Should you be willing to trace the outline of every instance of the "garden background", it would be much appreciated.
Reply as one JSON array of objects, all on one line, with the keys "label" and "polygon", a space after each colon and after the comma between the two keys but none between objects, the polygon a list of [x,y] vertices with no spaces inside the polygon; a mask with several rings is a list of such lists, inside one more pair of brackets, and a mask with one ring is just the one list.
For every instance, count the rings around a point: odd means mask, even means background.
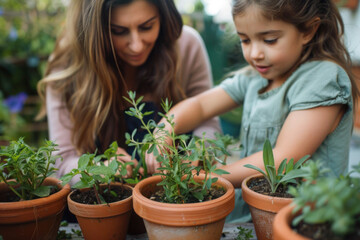
[{"label": "garden background", "polygon": [[[35,121],[35,117],[39,110],[40,102],[36,89],[37,82],[42,78],[48,58],[54,47],[57,35],[65,23],[65,17],[68,0],[0,0],[0,100],[5,104],[0,104],[0,140],[11,140],[16,139],[20,136],[25,136],[27,142],[36,147],[48,136],[46,119]],[[204,40],[210,58],[215,85],[220,82],[226,73],[237,68],[244,63],[241,52],[239,42],[234,32],[229,5],[227,1],[202,0],[182,0],[176,2],[186,24],[192,26],[199,31]],[[228,133],[238,132],[241,116],[241,108],[223,116],[223,125]]]},{"label": "garden background", "polygon": [[[0,0],[0,140],[12,140],[24,135],[26,140],[30,145],[38,147],[48,135],[46,119],[35,121],[35,117],[39,110],[40,102],[36,89],[37,82],[42,78],[48,58],[54,47],[57,35],[65,23],[65,13],[69,0]],[[197,29],[203,38],[211,62],[214,85],[220,84],[226,74],[245,65],[237,35],[233,26],[229,0],[175,0],[179,10],[182,14],[184,23]],[[354,63],[354,71],[360,77],[360,4],[350,8],[346,6],[346,2],[359,2],[355,0],[346,1],[341,0],[339,7],[345,23],[345,40]],[[221,123],[224,132],[238,137],[241,120],[241,107],[221,116]],[[360,160],[360,111],[358,111],[358,124],[355,128],[352,145],[350,152],[351,164]]]}]

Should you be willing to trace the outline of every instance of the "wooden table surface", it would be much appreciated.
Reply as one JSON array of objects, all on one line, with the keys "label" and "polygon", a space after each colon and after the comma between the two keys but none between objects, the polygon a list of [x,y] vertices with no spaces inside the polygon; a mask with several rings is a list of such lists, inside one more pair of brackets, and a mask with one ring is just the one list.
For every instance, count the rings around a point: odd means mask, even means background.
[{"label": "wooden table surface", "polygon": [[[237,237],[239,230],[236,228],[240,226],[247,229],[251,229],[252,231],[253,238],[250,239],[253,240],[257,240],[253,224],[251,223],[227,223],[229,224],[225,224],[222,235],[221,240],[235,240]],[[64,230],[68,233],[72,233],[72,230],[81,230],[78,224],[76,223],[69,223],[68,226],[64,227],[60,227],[60,230]],[[126,239],[127,240],[148,240],[147,234],[145,232],[144,234],[136,235],[128,235]],[[72,239],[77,240],[81,240],[84,239],[73,234]]]}]

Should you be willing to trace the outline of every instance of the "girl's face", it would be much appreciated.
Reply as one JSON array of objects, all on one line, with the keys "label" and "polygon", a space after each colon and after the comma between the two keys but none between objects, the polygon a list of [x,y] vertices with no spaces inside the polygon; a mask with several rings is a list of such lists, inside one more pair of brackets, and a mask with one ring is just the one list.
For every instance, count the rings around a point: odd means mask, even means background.
[{"label": "girl's face", "polygon": [[308,40],[294,25],[281,21],[267,19],[262,14],[261,10],[257,6],[253,5],[247,8],[245,12],[234,17],[234,21],[237,32],[240,38],[244,57],[246,61],[258,71],[262,77],[273,81],[275,86],[279,86],[285,81],[293,67],[299,59],[304,45]]},{"label": "girl's face", "polygon": [[158,10],[156,6],[144,0],[138,0],[126,5],[120,6],[112,9],[111,18],[111,38],[113,42],[116,54],[125,62],[132,66],[136,67],[144,64],[151,52],[159,35],[160,25],[160,19]]}]

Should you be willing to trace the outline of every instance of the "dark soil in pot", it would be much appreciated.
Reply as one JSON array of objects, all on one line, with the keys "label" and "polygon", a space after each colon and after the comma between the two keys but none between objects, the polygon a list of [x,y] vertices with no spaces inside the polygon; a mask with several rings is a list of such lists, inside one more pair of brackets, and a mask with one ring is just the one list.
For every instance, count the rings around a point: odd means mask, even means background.
[{"label": "dark soil in pot", "polygon": [[[11,191],[9,191],[0,195],[0,202],[16,202],[20,201],[20,199],[16,194]],[[59,191],[56,186],[52,186],[51,190],[50,191],[50,195],[51,195]],[[37,199],[40,197],[35,197],[32,199],[31,200]]]},{"label": "dark soil in pot", "polygon": [[[102,195],[105,201],[108,203],[116,202],[127,198],[131,196],[133,192],[129,189],[122,188],[121,186],[110,186],[110,192],[107,187],[103,187],[102,189],[103,191]],[[96,199],[95,193],[93,189],[91,189],[88,191],[81,192],[79,189],[76,189],[72,195],[70,196],[72,200],[79,203],[88,204],[96,204],[97,200]]]},{"label": "dark soil in pot", "polygon": [[354,233],[348,235],[342,236],[338,236],[331,232],[331,227],[328,223],[320,224],[310,224],[304,223],[302,220],[296,227],[292,227],[294,231],[301,235],[309,238],[315,240],[359,240],[360,238],[360,220],[356,223],[355,229],[356,229]]},{"label": "dark soil in pot", "polygon": [[262,177],[257,177],[259,178],[254,178],[250,180],[249,181],[247,185],[248,185],[249,189],[261,194],[276,197],[289,198],[293,198],[293,196],[288,193],[287,194],[289,184],[285,188],[281,185],[278,187],[275,193],[273,193],[272,194],[270,185],[266,179]]},{"label": "dark soil in pot", "polygon": [[[209,201],[218,198],[222,196],[226,193],[226,190],[222,188],[216,187],[212,187],[207,194],[202,202],[207,201]],[[151,195],[150,198],[152,200],[160,202],[168,202],[165,200],[165,196],[164,191],[162,188]],[[189,200],[189,201],[185,203],[197,203],[201,201],[194,197],[190,199]]]}]

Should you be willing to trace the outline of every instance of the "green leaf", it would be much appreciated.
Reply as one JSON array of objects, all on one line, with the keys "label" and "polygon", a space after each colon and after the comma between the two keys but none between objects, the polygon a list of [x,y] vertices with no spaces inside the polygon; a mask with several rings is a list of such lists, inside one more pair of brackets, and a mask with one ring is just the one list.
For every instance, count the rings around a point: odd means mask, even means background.
[{"label": "green leaf", "polygon": [[45,197],[49,196],[50,192],[52,186],[47,186],[41,185],[43,186],[39,186],[39,187],[30,193],[34,194],[36,196],[41,197]]},{"label": "green leaf", "polygon": [[287,164],[287,159],[285,158],[281,163],[278,169],[277,174],[282,174],[283,173],[285,168]]},{"label": "green leaf", "polygon": [[287,173],[293,170],[294,168],[294,160],[295,159],[291,158],[288,163],[286,167],[286,173]]},{"label": "green leaf", "polygon": [[89,173],[95,175],[113,175],[115,174],[113,170],[110,168],[106,166],[97,166],[95,167],[91,167],[93,168],[89,169]]},{"label": "green leaf", "polygon": [[84,154],[81,156],[80,157],[78,161],[78,169],[81,171],[85,170],[88,165],[88,164],[90,160],[90,156],[88,154]]},{"label": "green leaf", "polygon": [[220,169],[215,169],[213,172],[216,174],[220,175],[225,174],[230,174],[230,173],[224,170]]},{"label": "green leaf", "polygon": [[267,174],[261,169],[256,166],[249,164],[245,164],[244,167],[250,168],[255,170],[259,172],[265,176],[267,176]]},{"label": "green leaf", "polygon": [[292,179],[303,177],[307,175],[307,172],[305,170],[299,169],[295,169],[289,172],[285,175],[284,176],[279,182],[286,182]]},{"label": "green leaf", "polygon": [[70,182],[71,180],[74,176],[72,173],[69,173],[64,175],[59,179],[63,182],[62,183],[63,186]]},{"label": "green leaf", "polygon": [[294,169],[298,169],[304,162],[310,158],[310,155],[307,155],[303,157],[295,163],[294,168]]},{"label": "green leaf", "polygon": [[272,147],[270,142],[267,138],[266,140],[263,147],[263,156],[264,166],[270,165],[268,166],[275,166],[274,162],[274,158],[272,150]]}]

